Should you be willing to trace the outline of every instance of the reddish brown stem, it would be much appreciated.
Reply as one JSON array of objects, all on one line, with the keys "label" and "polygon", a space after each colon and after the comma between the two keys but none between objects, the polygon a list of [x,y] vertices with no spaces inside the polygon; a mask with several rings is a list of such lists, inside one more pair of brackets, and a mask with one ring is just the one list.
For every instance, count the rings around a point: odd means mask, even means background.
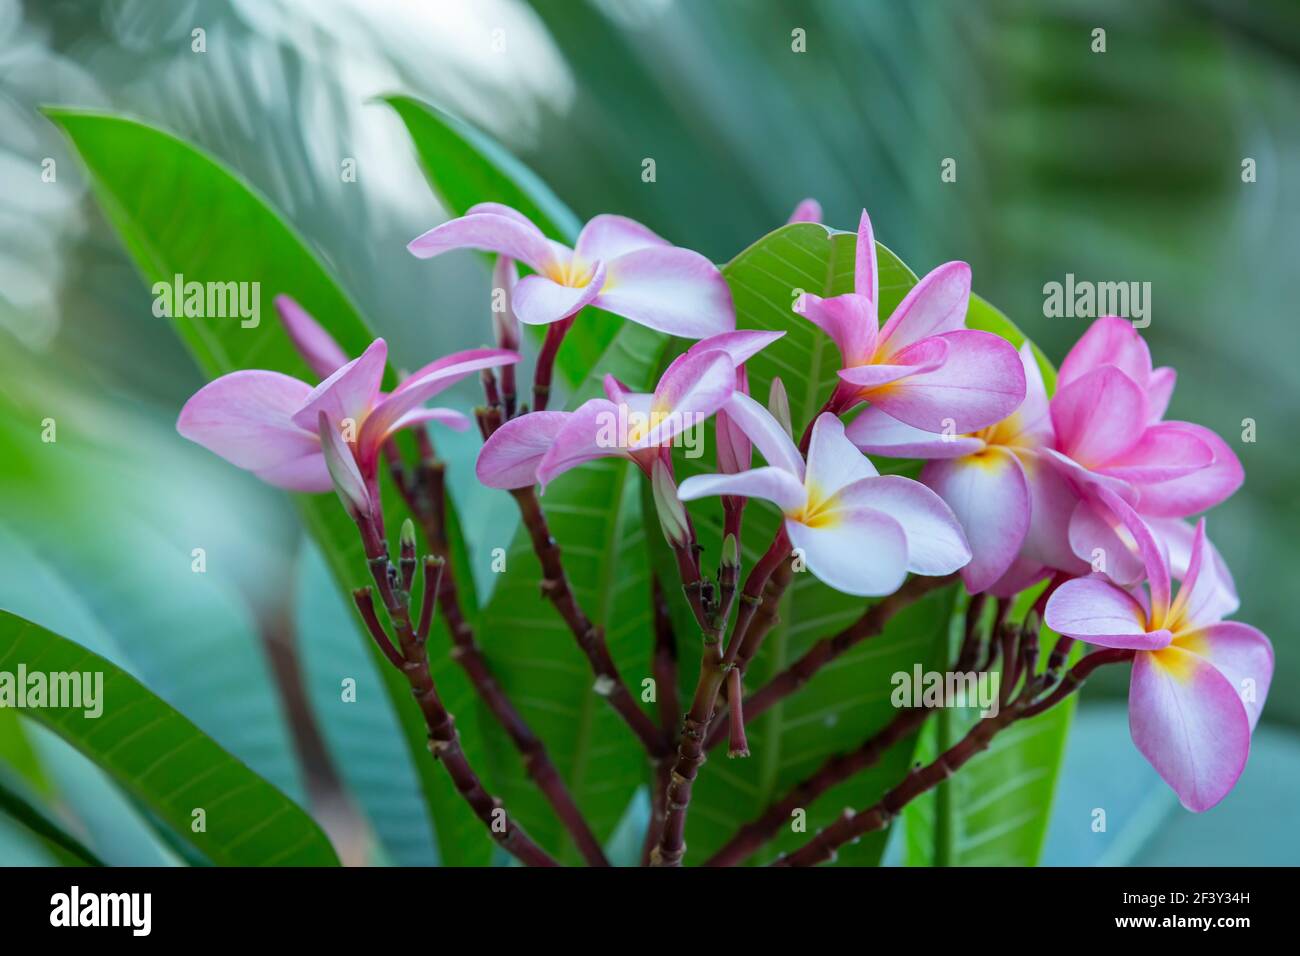
[{"label": "reddish brown stem", "polygon": [[653,759],[661,759],[671,752],[667,737],[638,705],[628,690],[609,652],[603,630],[592,624],[577,602],[562,564],[559,545],[553,539],[533,487],[512,491],[542,570],[541,589],[567,624],[596,676],[598,689],[638,738]]},{"label": "reddish brown stem", "polygon": [[680,712],[680,704],[677,683],[677,642],[672,622],[670,609],[657,574],[652,580],[652,593],[655,639],[653,655],[653,671],[657,692],[657,698],[661,724],[666,734],[675,734]]},{"label": "reddish brown stem", "polygon": [[730,713],[730,729],[728,757],[749,757],[749,750],[746,738],[743,711],[743,695],[741,674],[738,668],[734,667],[728,671],[727,682]]},{"label": "reddish brown stem", "polygon": [[536,411],[546,410],[550,395],[554,366],[560,346],[567,332],[574,322],[574,316],[569,316],[547,326],[545,337],[536,362],[533,389],[533,406]]}]

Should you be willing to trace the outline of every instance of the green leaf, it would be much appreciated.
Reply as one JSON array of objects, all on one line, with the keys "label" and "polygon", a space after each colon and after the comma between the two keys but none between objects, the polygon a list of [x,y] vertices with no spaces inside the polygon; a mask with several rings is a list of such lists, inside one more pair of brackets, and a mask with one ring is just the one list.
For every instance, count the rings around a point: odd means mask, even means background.
[{"label": "green leaf", "polygon": [[95,866],[106,865],[97,856],[72,834],[42,806],[37,796],[9,769],[0,764],[0,811],[22,824],[31,832],[39,837],[57,853],[65,854],[70,863]]},{"label": "green leaf", "polygon": [[[25,715],[54,731],[109,773],[119,785],[148,805],[175,830],[218,865],[337,865],[337,859],[323,832],[310,817],[284,795],[228,753],[184,717],[123,670],[97,654],[9,612],[0,612],[0,670],[16,674],[20,663],[30,672],[103,674],[101,716],[89,718],[83,708],[36,707],[25,710]],[[193,809],[205,809],[206,830],[191,831]]]},{"label": "green leaf", "polygon": [[[245,329],[238,318],[177,318],[169,320],[210,378],[244,368],[262,368],[310,380],[311,374],[274,315],[271,298],[281,291],[292,295],[329,330],[347,354],[358,355],[374,339],[355,307],[307,244],[258,193],[211,156],[156,127],[120,116],[55,108],[46,114],[66,132],[87,167],[94,193],[148,282],[169,282],[179,273],[188,281],[259,282],[259,323]],[[427,751],[425,727],[404,680],[378,653],[354,613],[355,632],[379,664],[389,701],[400,719],[409,757],[418,774],[446,863],[487,863],[493,845],[484,833],[470,845],[464,835],[479,824]],[[355,528],[333,495],[295,496],[302,519],[324,554],[335,581],[350,603],[350,590],[366,582],[366,562]],[[471,693],[466,679],[452,666],[434,675],[451,707]],[[460,708],[458,726],[470,754],[477,747],[476,708]],[[396,500],[395,490],[385,481],[385,500]]]},{"label": "green leaf", "polygon": [[[498,202],[516,209],[535,223],[548,237],[573,246],[581,225],[576,216],[556,197],[547,185],[531,170],[492,137],[468,123],[414,97],[392,94],[380,98],[395,110],[406,126],[428,181],[441,203],[457,217],[479,202]],[[588,308],[567,336],[557,359],[556,370],[572,387],[580,384],[623,325],[621,318]]]},{"label": "green leaf", "polygon": [[[483,644],[498,680],[547,747],[551,757],[597,837],[603,841],[612,834],[638,785],[645,781],[646,760],[639,741],[594,689],[590,666],[565,623],[537,589],[542,575],[525,530],[521,528],[507,554],[507,567],[482,618]],[[639,470],[622,459],[599,459],[567,473],[550,485],[541,499],[553,535],[562,548],[566,569],[578,600],[595,625],[604,627],[612,656],[632,694],[639,694],[641,680],[648,676],[652,644],[649,562],[639,488],[644,478]],[[550,808],[524,773],[516,752],[501,734],[491,735],[503,800],[536,840],[560,853],[565,862],[578,862],[577,853]],[[579,394],[580,400],[600,392],[600,379],[607,371],[636,390],[649,390],[667,342],[662,336],[629,322],[617,336]]]}]

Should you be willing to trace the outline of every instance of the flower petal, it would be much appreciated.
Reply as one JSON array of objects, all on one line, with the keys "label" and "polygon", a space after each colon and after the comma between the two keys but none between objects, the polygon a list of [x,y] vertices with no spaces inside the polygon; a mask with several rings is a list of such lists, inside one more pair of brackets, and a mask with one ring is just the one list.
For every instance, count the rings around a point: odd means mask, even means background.
[{"label": "flower petal", "polygon": [[476,208],[480,210],[446,222],[422,234],[408,244],[407,249],[418,258],[430,258],[451,250],[468,248],[497,253],[525,263],[537,272],[545,272],[557,263],[551,244],[536,226],[514,210],[505,213],[501,208],[484,204]]},{"label": "flower petal", "polygon": [[1179,647],[1169,647],[1156,654],[1138,654],[1134,660],[1129,699],[1130,730],[1135,744],[1188,809],[1198,813],[1213,807],[1230,791],[1244,768],[1250,744],[1250,726],[1246,711],[1232,683],[1210,663]]},{"label": "flower petal", "polygon": [[733,421],[750,440],[768,464],[786,470],[802,482],[805,474],[805,464],[802,456],[790,437],[767,409],[743,392],[735,391],[726,405],[726,411]]},{"label": "flower petal", "polygon": [[1153,370],[1148,346],[1131,322],[1119,316],[1104,316],[1097,319],[1073,346],[1060,366],[1057,381],[1058,390],[1104,364],[1114,366],[1127,375],[1142,389],[1146,389]]},{"label": "flower petal", "polygon": [[822,219],[823,212],[820,204],[816,199],[806,198],[798,203],[786,223],[809,222],[819,223]]},{"label": "flower petal", "polygon": [[835,513],[834,521],[813,528],[789,519],[784,524],[793,547],[801,554],[809,570],[821,581],[841,592],[858,596],[881,596],[893,593],[905,580],[907,572],[907,541],[902,526],[887,514],[869,509],[856,510],[845,509]]},{"label": "flower petal", "polygon": [[865,208],[861,213],[855,248],[855,291],[858,295],[865,296],[871,303],[871,323],[874,331],[878,323],[878,306],[879,300],[878,269],[873,228]]},{"label": "flower petal", "polygon": [[821,413],[815,421],[811,432],[804,483],[816,497],[824,500],[834,495],[846,486],[865,478],[877,477],[878,472],[874,466],[845,435],[844,425],[833,413]]},{"label": "flower petal", "polygon": [[182,436],[208,449],[236,466],[253,472],[275,486],[301,491],[324,492],[332,488],[317,435],[294,424],[291,417],[313,390],[307,383],[273,371],[242,370],[221,377],[204,386],[186,402],[178,417],[177,430]]},{"label": "flower petal", "polygon": [[1080,561],[1109,576],[1111,580],[1123,587],[1134,587],[1140,584],[1146,575],[1146,568],[1135,541],[1125,528],[1121,519],[1100,502],[1092,498],[1079,501],[1070,519],[1068,530],[1069,542],[1073,553]]},{"label": "flower petal", "polygon": [[1087,572],[1088,565],[1076,556],[1070,545],[1069,530],[1072,516],[1080,501],[1079,494],[1054,466],[1040,455],[1020,455],[1019,459],[1025,475],[1030,496],[1030,523],[1023,547],[1024,557],[1053,569],[1077,574]]},{"label": "flower petal", "polygon": [[326,378],[348,361],[346,354],[329,333],[289,295],[277,295],[273,303],[286,331],[298,352],[320,379]]},{"label": "flower petal", "polygon": [[1056,432],[1057,449],[1086,468],[1096,468],[1122,456],[1137,444],[1145,430],[1146,416],[1145,395],[1137,383],[1114,365],[1104,365],[1082,375],[1057,391],[1051,402],[1052,421]]},{"label": "flower petal", "polygon": [[847,367],[839,371],[838,375],[844,381],[857,386],[862,390],[862,397],[874,402],[889,394],[884,387],[907,377],[939,369],[949,357],[949,345],[940,337],[933,337],[907,347],[894,356],[886,363],[875,362]]},{"label": "flower petal", "polygon": [[1244,482],[1244,470],[1235,453],[1221,437],[1211,430],[1195,424],[1175,421],[1162,423],[1161,428],[1174,427],[1203,442],[1212,449],[1215,458],[1210,465],[1185,476],[1153,484],[1145,484],[1140,489],[1138,507],[1142,514],[1157,517],[1180,517],[1198,513],[1221,503],[1233,494]]},{"label": "flower petal", "polygon": [[387,359],[387,348],[384,339],[376,339],[359,357],[343,365],[314,388],[293,417],[294,423],[305,430],[315,431],[319,414],[324,411],[332,425],[337,426],[350,419],[359,429],[378,397]]},{"label": "flower petal", "polygon": [[693,251],[670,246],[644,248],[628,253],[606,263],[607,272],[604,286],[594,305],[666,334],[695,339],[734,330],[735,318],[731,292],[720,271],[707,258]]},{"label": "flower petal", "polygon": [[773,502],[785,512],[797,511],[804,507],[807,497],[804,487],[793,475],[781,468],[768,466],[733,474],[694,475],[685,479],[678,488],[678,498],[683,501],[695,500],[703,497],[727,495],[762,499]]},{"label": "flower petal", "polygon": [[1103,575],[1095,574],[1066,582],[1054,591],[1046,605],[1044,619],[1052,630],[1098,646],[1147,650],[1157,650],[1169,645],[1172,636],[1168,630],[1148,631],[1146,615],[1140,603],[1129,593],[1115,585]]},{"label": "flower petal", "polygon": [[476,464],[476,474],[480,482],[491,488],[510,489],[528,487],[536,483],[538,468],[544,456],[552,447],[569,416],[568,412],[542,411],[524,415],[504,423],[487,439],[479,453]]},{"label": "flower petal", "polygon": [[626,436],[618,434],[619,406],[602,398],[593,398],[584,403],[568,416],[562,427],[554,436],[550,449],[546,451],[538,466],[536,476],[543,488],[561,474],[593,459],[615,456],[628,457],[629,451],[621,445]]},{"label": "flower petal", "polygon": [[624,216],[603,214],[594,217],[584,225],[576,241],[575,252],[580,260],[586,261],[601,260],[608,262],[627,253],[650,247],[669,247],[670,243],[642,224]]},{"label": "flower petal", "polygon": [[1033,448],[1051,446],[1055,439],[1051,418],[1049,402],[1041,371],[1030,344],[1025,341],[1018,350],[1025,379],[1025,397],[1020,406],[1007,418],[998,424],[998,432],[1005,436],[1007,442]]},{"label": "flower petal", "polygon": [[[1178,622],[1181,629],[1192,630],[1213,625],[1238,609],[1239,603],[1234,583],[1222,559],[1205,534],[1205,521],[1203,517],[1196,525],[1181,585],[1170,612],[1171,619]],[[1153,533],[1160,535],[1160,529],[1153,527]],[[1176,563],[1171,555],[1171,567],[1177,567]]]},{"label": "flower petal", "polygon": [[1050,575],[1052,570],[1043,565],[1023,557],[1018,557],[1001,578],[984,590],[995,598],[1013,598]]},{"label": "flower petal", "polygon": [[933,337],[894,355],[899,361],[913,349],[939,341],[947,346],[947,356],[938,367],[909,376],[869,395],[870,400],[895,417],[919,428],[940,432],[946,428],[962,433],[975,431],[1003,420],[1023,403],[1026,391],[1024,372],[1017,351],[1009,342],[994,334],[975,330],[960,330]]},{"label": "flower petal", "polygon": [[903,528],[906,538],[908,570],[921,575],[943,575],[957,570],[971,561],[972,553],[964,532],[952,510],[935,492],[918,482],[899,476],[877,476],[859,480],[841,490],[835,497],[840,507],[846,510],[871,509],[887,515]]},{"label": "flower petal", "polygon": [[1235,690],[1246,711],[1251,731],[1256,726],[1269,690],[1274,670],[1274,652],[1270,641],[1262,632],[1244,623],[1232,622],[1220,622],[1174,638],[1174,646],[1197,655],[1207,661],[1226,678]]},{"label": "flower petal", "polygon": [[633,443],[632,448],[636,449],[666,444],[675,434],[697,426],[725,405],[735,390],[736,369],[729,355],[722,350],[711,350],[685,356],[683,361],[674,363],[665,373],[655,388],[649,431],[639,440]]},{"label": "flower petal", "polygon": [[1162,419],[1168,407],[1176,382],[1176,371],[1170,367],[1161,367],[1153,370],[1147,384],[1146,392],[1148,411],[1148,421],[1153,423]]},{"label": "flower petal", "polygon": [[1000,447],[991,447],[985,453],[963,458],[928,463],[921,474],[921,481],[938,494],[951,509],[961,525],[972,554],[971,561],[960,570],[969,593],[981,592],[1003,577],[1019,553],[1030,525],[1030,502],[1028,486],[1022,467],[1014,455]]},{"label": "flower petal", "polygon": [[793,310],[815,324],[834,341],[840,352],[843,366],[863,366],[870,361],[876,350],[877,325],[875,304],[865,296],[857,294],[845,294],[829,298],[824,298],[806,292],[795,301]]},{"label": "flower petal", "polygon": [[1120,518],[1129,534],[1136,542],[1137,552],[1142,558],[1151,595],[1151,620],[1157,626],[1164,626],[1171,601],[1171,578],[1167,557],[1162,551],[1148,527],[1142,519],[1129,505],[1116,495],[1103,489],[1098,492],[1101,502]]},{"label": "flower petal", "polygon": [[[785,335],[783,331],[735,330],[714,335],[696,342],[683,354],[688,355],[710,350],[720,350],[726,352],[738,369],[749,359],[766,347]],[[676,361],[681,361],[680,355]]]},{"label": "flower petal", "polygon": [[971,287],[971,270],[966,262],[954,261],[940,265],[923,277],[907,294],[881,330],[878,350],[882,357],[891,356],[908,345],[928,337],[963,329],[968,306]]},{"label": "flower petal", "polygon": [[1187,476],[1210,466],[1215,460],[1214,450],[1198,436],[1181,428],[1178,423],[1157,423],[1147,427],[1135,445],[1119,456],[1111,459],[1098,470],[1102,473],[1137,484],[1158,483]]},{"label": "flower petal", "polygon": [[335,491],[345,508],[354,517],[371,512],[372,507],[366,483],[359,469],[351,448],[344,440],[337,422],[331,421],[326,412],[321,410],[318,414],[318,433],[323,457]]},{"label": "flower petal", "polygon": [[465,432],[473,423],[469,417],[458,411],[448,408],[416,408],[398,419],[390,431],[394,432],[428,422],[436,422],[458,432]]},{"label": "flower petal", "polygon": [[606,277],[606,269],[602,262],[596,261],[593,266],[593,272],[589,281],[583,286],[572,286],[562,285],[543,275],[536,274],[523,277],[515,286],[512,295],[512,306],[520,322],[532,325],[546,325],[574,315],[599,297]]},{"label": "flower petal", "polygon": [[985,441],[971,435],[939,434],[919,429],[898,420],[877,407],[871,406],[862,411],[846,428],[846,436],[864,453],[900,458],[951,459],[973,454],[985,449]]}]

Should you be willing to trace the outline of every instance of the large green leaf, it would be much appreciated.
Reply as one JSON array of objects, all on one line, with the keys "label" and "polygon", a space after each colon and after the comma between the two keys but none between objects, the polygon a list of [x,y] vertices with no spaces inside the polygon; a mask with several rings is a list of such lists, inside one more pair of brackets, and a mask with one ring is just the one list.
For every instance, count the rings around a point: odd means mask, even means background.
[{"label": "large green leaf", "polygon": [[[360,354],[373,337],[345,292],[335,283],[306,242],[254,190],[214,158],[156,127],[118,116],[62,109],[46,111],[70,138],[87,167],[94,193],[148,282],[169,281],[178,273],[188,281],[260,282],[260,324],[245,329],[236,318],[178,318],[169,320],[194,354],[204,373],[213,377],[241,368],[262,368],[306,378],[311,374],[274,317],[271,300],[279,291],[291,294],[330,331],[348,354]],[[402,726],[410,760],[419,775],[446,863],[487,863],[492,845],[481,833],[467,836],[478,823],[426,749],[426,730],[404,680],[389,665],[381,664],[385,690]],[[297,496],[300,512],[344,593],[366,581],[365,559],[354,527],[333,496]],[[470,691],[467,680],[452,666],[437,673],[441,692],[452,702],[462,701]],[[458,725],[470,753],[477,749],[476,708],[458,708]],[[357,618],[357,639],[371,645]],[[386,485],[386,500],[394,500],[393,489]]]},{"label": "large green leaf", "polygon": [[[854,747],[897,714],[889,700],[892,674],[920,664],[925,669],[944,668],[954,588],[933,594],[896,617],[885,630],[823,670],[803,690],[749,724],[751,758],[727,762],[719,749],[698,782],[688,825],[689,858],[700,862],[737,829],[737,807],[750,817],[801,780],[831,755]],[[791,310],[800,291],[829,296],[852,291],[855,236],[809,223],[784,226],[741,253],[723,270],[732,288],[740,327],[786,331],[786,336],[748,362],[751,393],[764,401],[774,376],[783,378],[797,427],[812,419],[835,384],[840,356],[830,339]],[[816,639],[830,635],[860,615],[867,603],[836,592],[805,573],[796,575],[780,606],[781,623],[772,631],[749,671],[747,686],[756,688],[803,653]],[[827,823],[846,806],[867,806],[904,774],[913,757],[915,736],[896,745],[871,770],[831,790],[807,810],[809,832]],[[881,316],[888,316],[917,278],[887,248],[877,245]],[[746,510],[744,548],[747,564],[755,560],[775,534],[778,515],[757,501]],[[1024,339],[1006,319],[979,299],[973,299],[969,326],[995,332],[1018,344]],[[870,836],[840,853],[839,865],[877,864],[886,842],[883,833]],[[718,555],[719,509],[712,503],[693,508],[707,558]],[[762,860],[807,838],[787,830],[756,860]],[[881,470],[915,475],[919,462],[880,461]],[[681,474],[712,470],[707,458],[679,463]],[[1052,737],[1054,768],[1064,732]],[[1036,820],[1040,834],[1047,821],[1045,812]],[[683,662],[694,656],[683,648]]]},{"label": "large green leaf", "polygon": [[[103,674],[101,715],[90,718],[82,708],[31,707],[23,713],[55,732],[107,771],[120,786],[140,799],[212,861],[224,865],[333,865],[338,862],[328,841],[314,821],[282,793],[246,767],[128,673],[77,644],[8,612],[0,612],[0,670],[16,674],[21,664],[30,672]],[[203,808],[207,824],[201,832],[192,831],[193,810]]]},{"label": "large green leaf", "polygon": [[23,825],[28,831],[36,836],[57,856],[72,865],[104,865],[100,859],[46,810],[36,795],[9,769],[0,764],[0,814],[8,816]]},{"label": "large green leaf", "polygon": [[[553,760],[599,840],[611,836],[638,785],[645,781],[645,756],[638,740],[593,688],[593,674],[567,626],[537,589],[542,573],[523,528],[508,551],[506,569],[482,618],[482,642],[500,683],[547,746]],[[601,459],[565,474],[549,486],[541,500],[578,601],[596,625],[604,627],[611,653],[633,695],[639,693],[641,680],[648,676],[651,647],[649,560],[640,505],[641,472],[623,460]],[[577,854],[546,803],[527,778],[515,750],[499,735],[492,735],[505,804],[547,848],[562,848],[564,861],[576,862]],[[579,394],[581,399],[600,392],[600,376],[611,373],[634,389],[649,389],[667,342],[661,335],[628,323],[615,339]]]},{"label": "large green leaf", "polygon": [[[549,237],[572,246],[581,227],[577,218],[537,175],[488,134],[430,104],[406,95],[390,95],[383,97],[405,123],[429,183],[444,206],[455,215],[463,215],[470,207],[483,202],[497,202],[511,207],[526,215]],[[589,308],[567,336],[557,359],[557,370],[572,387],[580,384],[622,326],[621,318]]]}]

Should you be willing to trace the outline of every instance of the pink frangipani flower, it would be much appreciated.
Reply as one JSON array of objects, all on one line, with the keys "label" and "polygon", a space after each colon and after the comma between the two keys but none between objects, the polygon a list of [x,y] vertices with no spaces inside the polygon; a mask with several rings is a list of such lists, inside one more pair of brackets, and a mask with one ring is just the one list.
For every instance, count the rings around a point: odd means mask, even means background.
[{"label": "pink frangipani flower", "polygon": [[[1149,350],[1136,329],[1124,319],[1112,316],[1098,319],[1065,358],[1050,407],[1056,435],[1055,447],[1047,453],[1076,490],[1078,500],[1066,527],[1072,553],[1089,563],[1098,552],[1108,555],[1107,573],[1120,584],[1133,584],[1143,575],[1143,562],[1131,546],[1122,546],[1122,521],[1100,498],[1097,491],[1104,487],[1124,500],[1146,519],[1180,518],[1203,511],[1227,499],[1242,483],[1244,475],[1240,462],[1224,441],[1209,429],[1188,422],[1161,421],[1175,379],[1172,369],[1152,369]],[[1163,522],[1155,521],[1152,525],[1159,535]]]},{"label": "pink frangipani flower", "polygon": [[274,306],[286,331],[297,350],[320,380],[326,378],[348,361],[347,355],[334,339],[302,306],[289,296],[281,294],[275,297]]},{"label": "pink frangipani flower", "polygon": [[791,223],[806,222],[818,223],[822,221],[823,211],[819,202],[812,198],[806,198],[798,203],[787,220],[787,224]]},{"label": "pink frangipani flower", "polygon": [[643,225],[617,215],[599,215],[584,225],[573,249],[547,238],[536,225],[515,209],[496,203],[483,203],[470,208],[465,215],[442,224],[411,241],[407,248],[419,258],[429,258],[454,249],[470,248],[494,252],[527,265],[534,273],[520,278],[511,295],[514,312],[524,324],[545,325],[571,317],[589,304],[667,334],[696,339],[732,330],[736,325],[730,288],[716,266],[699,253],[673,246]]},{"label": "pink frangipani flower", "polygon": [[841,381],[829,410],[842,412],[863,401],[912,426],[931,432],[970,432],[994,424],[1013,412],[1025,396],[1025,382],[1015,347],[997,335],[964,328],[970,292],[970,267],[964,262],[949,262],[934,269],[911,289],[882,328],[878,324],[879,290],[874,238],[868,215],[863,211],[858,232],[855,265],[855,292],[826,299],[810,294],[803,294],[793,307],[826,332],[837,344],[842,357]]},{"label": "pink frangipani flower", "polygon": [[866,409],[846,428],[846,435],[862,452],[901,458],[914,457],[930,460],[921,473],[921,481],[940,495],[960,521],[973,551],[973,558],[960,572],[970,593],[993,589],[996,594],[1003,584],[1020,591],[1051,567],[1080,572],[1087,568],[1067,549],[1064,530],[1077,499],[1061,476],[1041,458],[1040,451],[1053,445],[1054,435],[1045,386],[1031,348],[1027,342],[1018,350],[1026,385],[1025,399],[1014,413],[994,425],[963,435],[936,435],[898,421],[876,406]]},{"label": "pink frangipani flower", "polygon": [[717,335],[698,342],[669,365],[652,393],[633,393],[611,376],[604,378],[606,397],[590,399],[572,412],[535,412],[506,422],[492,434],[480,452],[476,470],[481,482],[494,488],[520,488],[538,482],[544,487],[557,476],[588,461],[605,457],[627,457],[650,476],[655,460],[665,455],[675,436],[699,425],[723,407],[736,389],[738,368],[752,355],[785,333],[739,330]]},{"label": "pink frangipani flower", "polygon": [[972,554],[954,514],[935,493],[916,481],[896,476],[880,476],[869,460],[845,437],[843,425],[835,415],[823,412],[812,427],[807,463],[788,434],[768,411],[747,395],[736,392],[728,403],[728,413],[745,432],[769,464],[736,474],[696,475],[683,480],[678,493],[682,501],[717,495],[755,497],[774,502],[784,513],[784,529],[792,545],[801,552],[812,573],[833,588],[856,596],[889,595],[901,585],[908,572],[937,576],[955,571],[969,561]]},{"label": "pink frangipani flower", "polygon": [[323,492],[335,487],[321,441],[321,418],[338,436],[367,487],[374,482],[378,457],[384,442],[398,430],[426,421],[437,421],[462,431],[470,422],[451,408],[422,408],[424,402],[473,372],[518,362],[517,353],[495,349],[477,349],[456,353],[431,363],[403,381],[390,395],[379,392],[388,352],[385,341],[377,338],[362,355],[338,367],[316,387],[274,371],[243,370],[224,375],[201,388],[183,407],[176,426],[180,434],[276,486],[302,492]]},{"label": "pink frangipani flower", "polygon": [[1121,517],[1144,562],[1148,591],[1127,592],[1099,574],[1066,582],[1052,596],[1045,609],[1046,624],[1058,632],[1094,645],[1135,650],[1129,698],[1130,728],[1135,744],[1189,810],[1200,812],[1213,807],[1231,790],[1245,766],[1252,732],[1263,707],[1275,665],[1269,638],[1249,625],[1221,620],[1238,608],[1230,586],[1218,579],[1219,566],[1208,551],[1203,520],[1197,525],[1186,576],[1171,601],[1171,566],[1152,533],[1133,509],[1110,490],[1102,489],[1099,496]]}]

